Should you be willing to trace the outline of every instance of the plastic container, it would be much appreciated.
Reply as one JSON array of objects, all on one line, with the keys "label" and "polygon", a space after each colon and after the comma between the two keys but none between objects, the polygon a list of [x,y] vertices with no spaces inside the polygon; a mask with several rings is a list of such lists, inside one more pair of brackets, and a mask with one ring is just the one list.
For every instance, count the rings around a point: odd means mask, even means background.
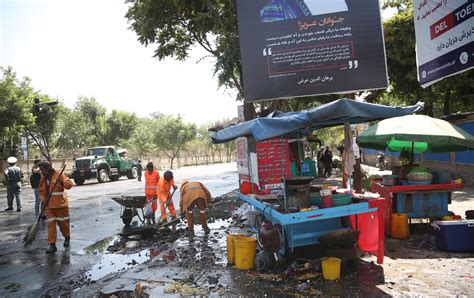
[{"label": "plastic container", "polygon": [[253,268],[255,259],[257,242],[256,238],[249,237],[245,237],[237,237],[234,239],[235,249],[235,265],[237,269],[242,270],[248,270]]},{"label": "plastic container", "polygon": [[[332,195],[332,199],[333,205],[334,207],[339,206],[347,205],[352,203],[352,194],[334,194],[336,195]],[[321,208],[322,206],[322,198],[318,192],[318,194],[314,193],[310,193],[310,202],[312,205],[316,205]]]},{"label": "plastic container", "polygon": [[302,176],[307,176],[316,177],[317,173],[316,172],[316,165],[314,160],[306,159],[308,160],[303,160],[301,163],[301,172]]},{"label": "plastic container", "polygon": [[226,238],[227,242],[227,259],[229,264],[235,264],[235,245],[234,240],[238,237],[243,237],[243,235],[241,234],[228,234]]},{"label": "plastic container", "polygon": [[407,239],[409,236],[409,231],[408,218],[407,214],[401,213],[392,213],[392,235],[390,235],[394,238],[401,239]]},{"label": "plastic container", "polygon": [[449,221],[435,221],[432,225],[435,231],[436,246],[440,250],[451,252],[474,252],[474,220],[451,220]]},{"label": "plastic container", "polygon": [[322,199],[321,206],[321,208],[328,208],[333,207],[333,202],[332,191],[328,189],[324,189],[320,191]]},{"label": "plastic container", "polygon": [[296,167],[296,163],[294,161],[290,161],[290,175],[293,176],[298,176],[298,172]]},{"label": "plastic container", "polygon": [[333,257],[328,257],[330,258],[326,258],[322,259],[322,268],[323,278],[327,280],[336,280],[340,278],[341,266],[341,259]]}]

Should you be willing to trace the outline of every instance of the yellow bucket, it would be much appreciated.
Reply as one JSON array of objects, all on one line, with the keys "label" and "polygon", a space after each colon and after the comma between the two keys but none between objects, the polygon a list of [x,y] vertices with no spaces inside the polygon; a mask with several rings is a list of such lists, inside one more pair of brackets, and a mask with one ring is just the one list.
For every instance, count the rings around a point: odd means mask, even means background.
[{"label": "yellow bucket", "polygon": [[254,268],[254,262],[256,253],[256,249],[257,243],[256,238],[249,237],[245,237],[237,237],[234,239],[235,247],[235,264],[237,269],[242,270],[248,270]]},{"label": "yellow bucket", "polygon": [[235,264],[235,244],[234,242],[235,238],[239,237],[243,237],[243,235],[241,234],[228,234],[226,238],[227,242],[227,259],[229,264]]},{"label": "yellow bucket", "polygon": [[340,278],[341,264],[341,259],[333,257],[328,257],[330,258],[326,258],[322,259],[322,266],[323,278],[327,280],[336,280]]},{"label": "yellow bucket", "polygon": [[407,214],[401,213],[392,213],[392,231],[391,229],[392,235],[390,235],[394,238],[401,239],[407,239],[409,236],[409,231],[408,218]]}]

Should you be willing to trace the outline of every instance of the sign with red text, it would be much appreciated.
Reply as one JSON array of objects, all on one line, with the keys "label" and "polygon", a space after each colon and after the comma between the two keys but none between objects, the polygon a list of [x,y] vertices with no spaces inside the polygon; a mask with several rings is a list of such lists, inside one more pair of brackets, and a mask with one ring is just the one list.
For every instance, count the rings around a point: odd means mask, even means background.
[{"label": "sign with red text", "polygon": [[418,78],[420,85],[424,88],[446,77],[454,75],[468,70],[474,68],[474,0],[414,0],[414,19],[416,38]]},{"label": "sign with red text", "polygon": [[244,96],[246,101],[254,101],[332,93],[349,93],[362,90],[387,88],[388,83],[384,44],[379,4],[379,0],[277,0],[258,1],[252,0],[237,0],[240,48],[243,73]]},{"label": "sign with red text", "polygon": [[288,139],[276,138],[263,141],[257,143],[257,153],[258,171],[259,183],[261,187],[269,188],[274,188],[281,185],[284,177],[290,176],[290,163]]}]

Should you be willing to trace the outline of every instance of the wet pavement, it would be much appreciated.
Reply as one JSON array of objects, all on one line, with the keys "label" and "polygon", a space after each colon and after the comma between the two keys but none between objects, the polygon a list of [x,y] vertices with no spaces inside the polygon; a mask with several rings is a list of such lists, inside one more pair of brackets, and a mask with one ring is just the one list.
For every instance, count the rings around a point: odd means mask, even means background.
[{"label": "wet pavement", "polygon": [[[69,191],[71,223],[71,249],[64,249],[62,245],[63,239],[58,230],[58,252],[52,255],[47,255],[44,251],[47,246],[47,231],[46,222],[40,223],[36,239],[30,247],[24,248],[22,241],[28,227],[34,220],[34,196],[32,190],[28,186],[23,188],[22,212],[3,212],[6,207],[6,192],[4,188],[0,188],[0,296],[38,296],[45,291],[50,284],[69,276],[77,276],[85,274],[100,263],[106,249],[114,240],[115,235],[123,230],[124,226],[120,217],[121,206],[110,198],[114,195],[142,195],[144,187],[144,181],[130,180],[122,177],[119,181],[101,184],[88,180],[84,186],[75,186]],[[209,188],[213,196],[218,196],[229,192],[235,189],[238,183],[235,163],[193,167],[185,167],[174,171],[175,180],[178,185],[185,179],[201,181]],[[73,286],[81,283],[81,278],[73,278],[68,281]],[[179,190],[174,195],[173,199],[175,206],[179,207]],[[131,257],[137,263],[142,260],[138,257]],[[138,224],[138,218],[134,217],[132,224]],[[93,278],[102,278],[94,275]]]}]

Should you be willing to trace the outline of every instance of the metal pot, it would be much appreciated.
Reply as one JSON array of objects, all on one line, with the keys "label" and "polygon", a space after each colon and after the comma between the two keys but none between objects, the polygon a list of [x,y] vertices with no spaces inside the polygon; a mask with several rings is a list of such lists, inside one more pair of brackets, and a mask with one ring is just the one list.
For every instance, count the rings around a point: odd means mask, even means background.
[{"label": "metal pot", "polygon": [[382,177],[382,184],[385,186],[391,186],[398,185],[398,176],[394,175],[387,175]]}]

